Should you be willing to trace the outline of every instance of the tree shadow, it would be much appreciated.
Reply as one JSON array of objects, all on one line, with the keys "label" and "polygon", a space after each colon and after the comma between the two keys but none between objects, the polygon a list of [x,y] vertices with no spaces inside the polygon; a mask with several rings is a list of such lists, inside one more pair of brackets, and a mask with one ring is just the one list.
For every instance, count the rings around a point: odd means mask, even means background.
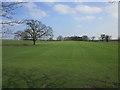
[{"label": "tree shadow", "polygon": [[2,45],[2,47],[11,47],[24,46],[34,46],[31,44],[5,44],[7,45]]},{"label": "tree shadow", "polygon": [[14,70],[4,71],[3,74],[3,88],[57,88],[64,85],[64,84],[67,82],[63,81],[63,77],[65,80],[65,75],[57,73],[58,72],[54,73],[41,73],[38,69],[36,70],[33,69],[28,71],[24,71],[20,70],[20,71],[16,69],[12,69]]}]

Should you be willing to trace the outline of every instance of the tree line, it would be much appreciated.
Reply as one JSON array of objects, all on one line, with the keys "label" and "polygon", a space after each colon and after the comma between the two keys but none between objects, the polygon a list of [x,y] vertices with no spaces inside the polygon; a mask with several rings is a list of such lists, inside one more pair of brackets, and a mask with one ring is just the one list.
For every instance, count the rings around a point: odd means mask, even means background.
[{"label": "tree line", "polygon": [[[15,10],[16,9],[22,6],[22,4],[25,4],[22,2],[2,2],[0,5],[0,16],[5,19],[9,20],[11,21],[4,21],[0,22],[0,23],[2,26],[2,30],[0,30],[0,35],[1,33],[3,38],[5,36],[3,35],[8,36],[9,36],[9,34],[15,34],[15,39],[30,40],[34,41],[33,42],[33,44],[34,46],[36,41],[41,39],[42,38],[46,38],[46,40],[53,40],[53,31],[51,27],[49,26],[47,26],[41,23],[40,21],[36,20],[29,20],[31,19],[27,20],[15,21],[13,15],[16,13],[14,12]],[[64,41],[62,40],[66,41],[70,40],[77,41],[97,41],[95,40],[96,38],[95,36],[89,37],[87,35],[81,36],[83,37],[78,36],[74,36],[64,37],[60,35],[61,36],[59,36],[55,39],[59,41]],[[26,24],[26,29],[22,31],[18,31],[14,33],[12,33],[13,31],[14,30],[10,30],[7,26],[7,25],[14,26],[16,24],[21,24],[24,23]],[[110,41],[112,36],[103,34],[101,34],[99,38],[98,37],[99,41],[106,41],[106,42]]]},{"label": "tree line", "polygon": [[89,37],[86,35],[84,35],[80,37],[81,36],[76,36],[64,37],[61,35],[56,38],[58,41],[96,41],[100,40],[98,41],[106,41],[107,42],[111,40],[112,36],[103,34],[101,34],[99,38],[98,36],[98,39],[99,40],[94,40],[97,38],[95,36]]}]

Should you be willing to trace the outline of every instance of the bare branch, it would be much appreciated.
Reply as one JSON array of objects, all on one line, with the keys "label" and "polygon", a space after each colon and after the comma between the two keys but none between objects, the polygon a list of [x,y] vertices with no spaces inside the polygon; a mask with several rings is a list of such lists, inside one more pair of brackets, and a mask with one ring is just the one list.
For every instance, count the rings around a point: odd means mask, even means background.
[{"label": "bare branch", "polygon": [[0,22],[0,24],[9,24],[7,25],[19,24],[25,23],[25,21],[11,21],[7,22]]},{"label": "bare branch", "polygon": [[2,2],[2,6],[1,4],[0,7],[8,7],[12,6],[23,3],[25,2],[14,2],[16,3],[12,3],[7,5],[3,3]]}]

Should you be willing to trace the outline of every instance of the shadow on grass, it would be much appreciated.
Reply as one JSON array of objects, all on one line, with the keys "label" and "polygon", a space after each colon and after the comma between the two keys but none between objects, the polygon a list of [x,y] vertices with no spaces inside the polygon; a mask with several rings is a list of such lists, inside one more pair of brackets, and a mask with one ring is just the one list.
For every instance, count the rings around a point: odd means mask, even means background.
[{"label": "shadow on grass", "polygon": [[2,47],[8,47],[21,46],[34,46],[31,44],[5,44],[7,45],[2,45]]},{"label": "shadow on grass", "polygon": [[120,86],[120,83],[112,82],[104,80],[92,79],[89,80],[95,83],[98,83],[107,84],[118,87]]},{"label": "shadow on grass", "polygon": [[42,73],[38,70],[21,71],[18,71],[17,69],[13,69],[15,70],[3,71],[3,88],[56,88],[62,86],[66,83],[63,79],[65,79],[65,75],[61,75],[57,73]]}]

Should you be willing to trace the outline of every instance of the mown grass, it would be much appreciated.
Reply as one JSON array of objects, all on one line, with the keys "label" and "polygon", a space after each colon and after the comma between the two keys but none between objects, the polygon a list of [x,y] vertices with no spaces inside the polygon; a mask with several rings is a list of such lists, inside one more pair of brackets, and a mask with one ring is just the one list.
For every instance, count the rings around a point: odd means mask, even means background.
[{"label": "mown grass", "polygon": [[34,46],[25,46],[27,47],[21,46],[16,46],[10,47],[8,46],[4,47],[4,45],[9,44],[14,44],[18,43],[23,44],[29,44],[33,43],[29,41],[28,42],[22,41],[3,41],[3,88],[9,87],[12,88],[21,88],[19,87],[26,88],[32,88],[30,87],[37,88],[115,88],[119,86],[117,86],[118,80],[118,43],[116,42],[107,42],[109,43],[103,42],[89,42],[73,41],[52,42],[37,41],[38,45]]}]

